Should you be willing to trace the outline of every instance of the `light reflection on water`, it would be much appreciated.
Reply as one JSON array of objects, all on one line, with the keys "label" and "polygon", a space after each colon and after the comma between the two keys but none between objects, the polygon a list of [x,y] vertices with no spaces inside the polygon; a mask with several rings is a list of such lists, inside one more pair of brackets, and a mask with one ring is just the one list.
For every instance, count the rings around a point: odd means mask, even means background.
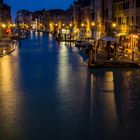
[{"label": "light reflection on water", "polygon": [[16,76],[19,75],[19,65],[17,62],[13,62],[18,58],[18,48],[17,51],[12,53],[10,56],[6,56],[2,58],[1,57],[0,64],[0,131],[1,129],[0,135],[0,139],[13,139],[13,137],[20,137],[20,133],[22,130],[21,131],[20,126],[19,122],[21,116],[22,118],[22,108],[21,104],[23,101],[23,99],[20,93],[18,85],[19,77]]},{"label": "light reflection on water", "polygon": [[[97,129],[95,130],[98,138],[96,139],[104,139],[109,138],[109,139],[113,138],[115,135],[115,139],[138,139],[140,135],[138,134],[140,120],[138,117],[140,114],[139,110],[137,109],[140,105],[139,86],[140,76],[139,78],[140,70],[138,69],[119,69],[115,68],[117,69],[102,69],[92,70],[90,77],[91,85],[90,83],[91,89],[91,98],[90,96],[91,100],[90,99],[91,105],[91,119],[96,125]],[[101,132],[103,132],[101,137]],[[96,129],[93,127],[92,125],[93,129]]]},{"label": "light reflection on water", "polygon": [[24,140],[47,139],[52,140],[70,140],[74,139],[87,140],[96,139],[94,140],[114,139],[119,140],[123,139],[132,140],[139,139],[140,119],[140,97],[139,93],[140,73],[140,69],[88,69],[86,63],[82,61],[81,57],[78,53],[78,49],[63,43],[56,43],[49,35],[39,34],[33,33],[31,38],[21,41],[22,45],[18,50],[11,54],[0,59],[0,131],[0,140],[13,140],[17,139]]}]

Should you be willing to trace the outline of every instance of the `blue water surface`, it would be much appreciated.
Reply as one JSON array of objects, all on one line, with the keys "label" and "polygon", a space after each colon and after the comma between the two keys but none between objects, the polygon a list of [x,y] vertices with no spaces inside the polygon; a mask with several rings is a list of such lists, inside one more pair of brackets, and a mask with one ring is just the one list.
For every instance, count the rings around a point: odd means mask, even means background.
[{"label": "blue water surface", "polygon": [[60,43],[56,42],[50,34],[44,34],[41,32],[30,33],[29,38],[21,41],[21,44],[17,50],[9,55],[0,58],[0,140],[139,140],[140,138],[140,69],[134,69],[118,68],[110,69],[98,69],[88,68],[83,56],[81,56],[78,49],[72,44],[62,42]]}]

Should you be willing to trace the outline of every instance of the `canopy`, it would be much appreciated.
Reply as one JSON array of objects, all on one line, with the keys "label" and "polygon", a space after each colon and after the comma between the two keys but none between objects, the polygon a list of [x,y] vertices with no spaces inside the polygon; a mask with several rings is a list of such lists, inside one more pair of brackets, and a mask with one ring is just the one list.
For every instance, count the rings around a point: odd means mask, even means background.
[{"label": "canopy", "polygon": [[118,40],[119,39],[110,37],[106,37],[101,40],[107,41],[118,42]]}]

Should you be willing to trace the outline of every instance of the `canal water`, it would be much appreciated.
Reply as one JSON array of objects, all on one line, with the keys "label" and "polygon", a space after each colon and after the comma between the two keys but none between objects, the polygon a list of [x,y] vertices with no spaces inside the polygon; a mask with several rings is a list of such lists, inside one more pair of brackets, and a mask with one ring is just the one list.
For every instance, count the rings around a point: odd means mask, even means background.
[{"label": "canal water", "polygon": [[14,52],[0,59],[0,140],[111,140],[140,140],[140,69],[135,69],[116,68],[114,69],[90,69],[87,67],[86,58],[83,54],[79,53],[78,49],[72,45],[65,43],[57,43],[50,34],[37,33],[31,33],[29,38],[21,41],[21,46]]}]

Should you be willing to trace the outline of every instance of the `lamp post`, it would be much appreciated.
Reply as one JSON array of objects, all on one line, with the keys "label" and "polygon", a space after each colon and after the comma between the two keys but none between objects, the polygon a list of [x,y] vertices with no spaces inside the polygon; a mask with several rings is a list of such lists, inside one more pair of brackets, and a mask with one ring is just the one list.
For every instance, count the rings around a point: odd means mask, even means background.
[{"label": "lamp post", "polygon": [[113,32],[112,30],[112,35],[114,38],[115,27],[116,29],[116,23],[112,23],[112,28]]},{"label": "lamp post", "polygon": [[[84,23],[81,23],[81,30],[82,28],[81,33],[82,33],[81,36],[81,40],[84,36],[85,34],[84,31],[85,33],[84,29],[85,25]],[[83,33],[84,33],[84,34],[83,35]]]},{"label": "lamp post", "polygon": [[71,23],[69,24],[70,30],[70,41],[71,43],[71,38],[72,28],[72,24]]},{"label": "lamp post", "polygon": [[92,39],[93,37],[93,29],[95,25],[95,23],[93,22],[91,23],[92,33]]}]

